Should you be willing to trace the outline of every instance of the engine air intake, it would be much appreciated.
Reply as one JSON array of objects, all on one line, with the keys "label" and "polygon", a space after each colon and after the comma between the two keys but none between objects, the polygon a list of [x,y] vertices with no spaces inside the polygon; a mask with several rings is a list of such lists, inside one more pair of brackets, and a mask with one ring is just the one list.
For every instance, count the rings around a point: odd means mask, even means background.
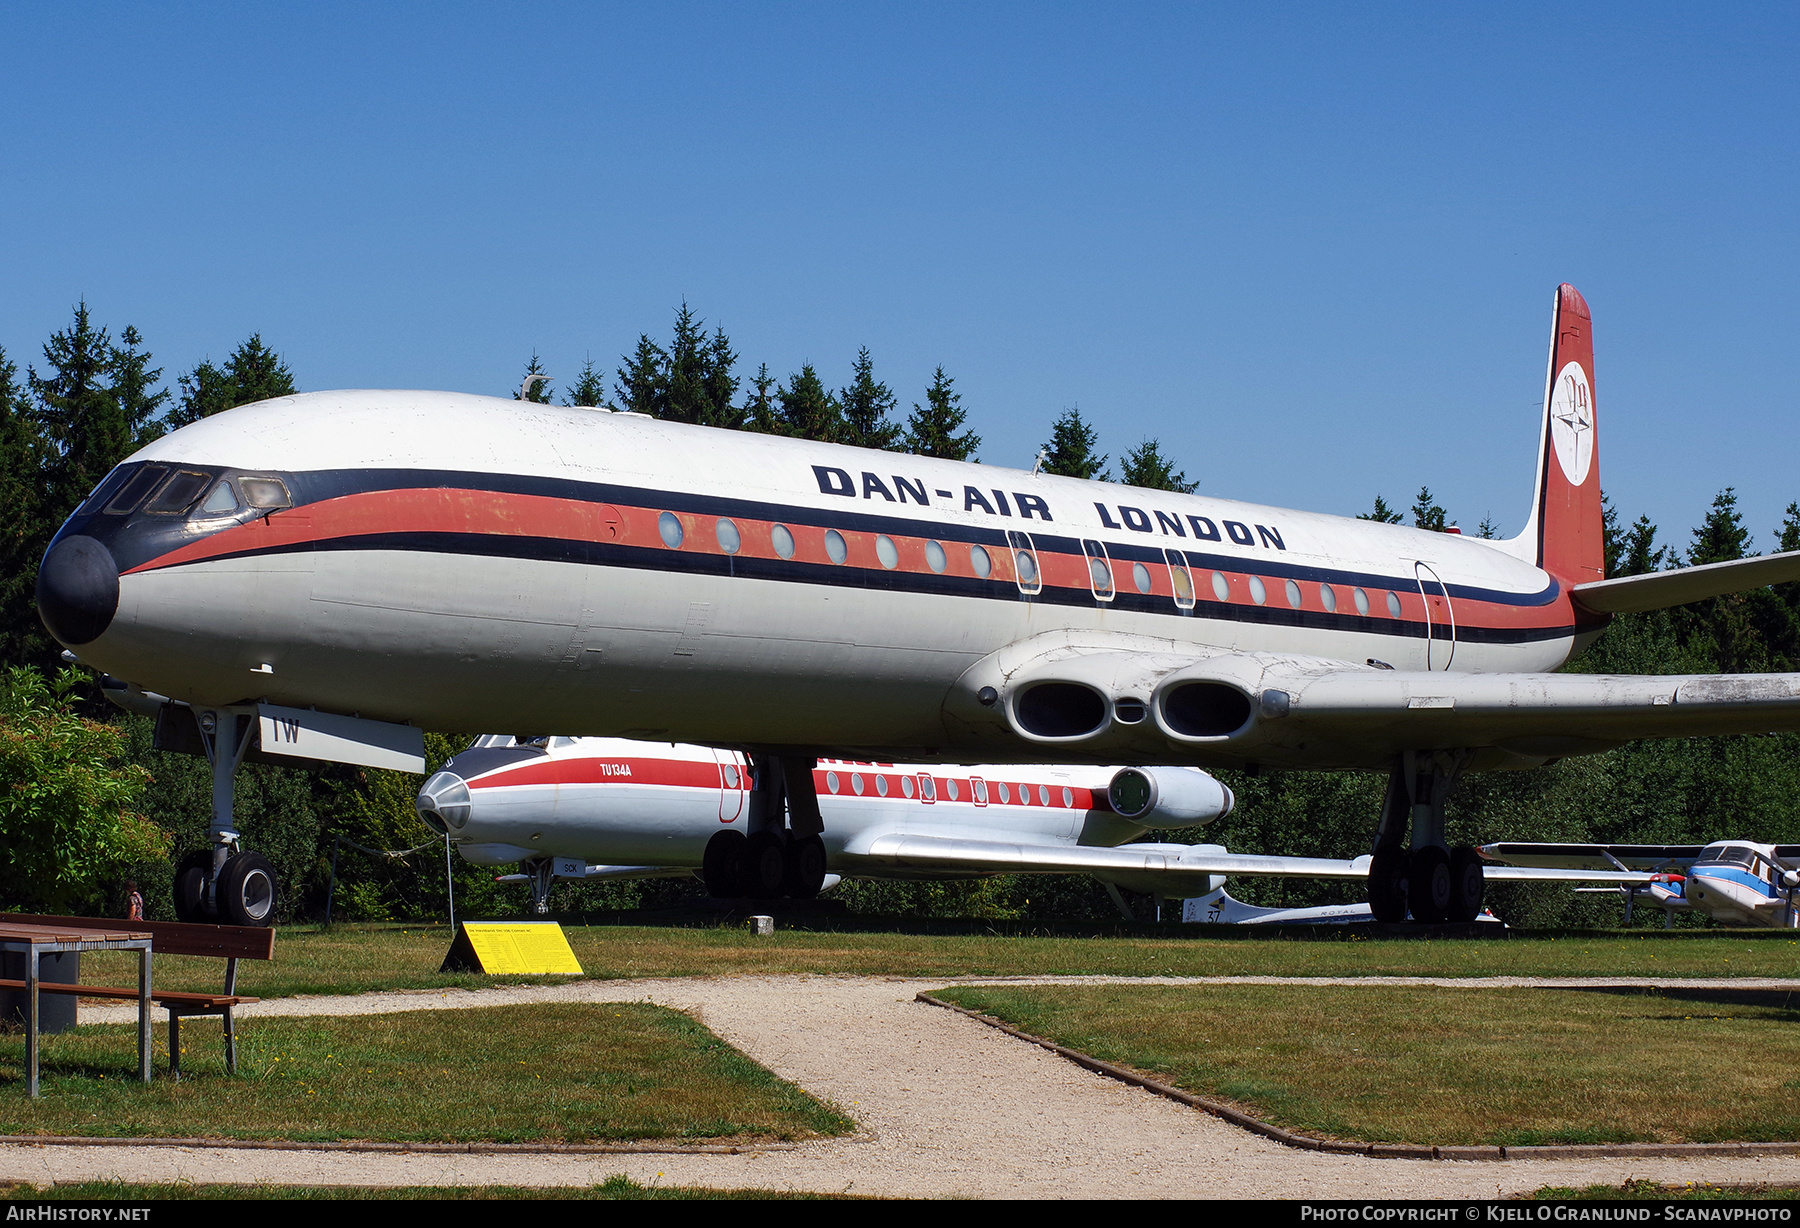
[{"label": "engine air intake", "polygon": [[1165,725],[1178,735],[1196,738],[1224,737],[1236,733],[1251,719],[1251,700],[1236,687],[1214,682],[1189,682],[1172,687],[1159,701]]},{"label": "engine air intake", "polygon": [[1071,739],[1098,733],[1107,721],[1107,703],[1099,693],[1083,685],[1061,682],[1045,682],[1027,688],[1013,704],[1014,719],[1025,732],[1037,737],[1049,739]]}]

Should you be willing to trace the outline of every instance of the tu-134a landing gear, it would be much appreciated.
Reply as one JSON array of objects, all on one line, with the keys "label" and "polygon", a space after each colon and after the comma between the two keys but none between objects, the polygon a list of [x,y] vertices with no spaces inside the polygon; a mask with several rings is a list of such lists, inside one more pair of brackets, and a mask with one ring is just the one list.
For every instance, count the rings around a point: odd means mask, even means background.
[{"label": "tu-134a landing gear", "polygon": [[1464,764],[1461,757],[1451,753],[1428,754],[1409,751],[1392,767],[1369,868],[1368,899],[1375,920],[1400,923],[1410,916],[1416,923],[1472,922],[1481,911],[1485,885],[1482,863],[1473,846],[1447,847],[1443,805]]}]

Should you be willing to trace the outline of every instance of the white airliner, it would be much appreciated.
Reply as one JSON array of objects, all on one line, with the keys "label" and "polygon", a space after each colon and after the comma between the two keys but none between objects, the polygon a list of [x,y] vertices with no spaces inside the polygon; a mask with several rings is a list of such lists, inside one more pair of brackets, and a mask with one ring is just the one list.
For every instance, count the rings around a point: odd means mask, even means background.
[{"label": "white airliner", "polygon": [[573,408],[438,392],[325,392],[281,398],[211,416],[152,442],[112,472],[60,530],[40,567],[37,604],[56,639],[151,703],[164,696],[190,705],[164,723],[207,750],[216,771],[212,850],[183,864],[185,907],[240,918],[270,911],[268,863],[239,847],[230,812],[230,776],[245,752],[421,768],[419,729],[507,729],[674,740],[743,749],[788,783],[783,854],[823,829],[810,772],[815,759],[1096,763],[1385,771],[1391,784],[1374,832],[1369,902],[1380,918],[1472,918],[1482,903],[1483,863],[1471,847],[1446,848],[1442,799],[1463,771],[1527,767],[1641,738],[1800,728],[1800,675],[1599,677],[1551,673],[1619,612],[1657,608],[1800,577],[1800,553],[1610,580],[1604,578],[1590,315],[1578,292],[1558,288],[1532,511],[1520,537],[1490,541],[1327,515]]},{"label": "white airliner", "polygon": [[1773,845],[1740,840],[1722,840],[1703,845],[1607,845],[1510,842],[1485,845],[1479,851],[1485,859],[1510,866],[1639,872],[1639,883],[1621,882],[1621,890],[1646,894],[1655,903],[1671,912],[1691,906],[1723,924],[1800,929],[1800,845]]},{"label": "white airliner", "polygon": [[[1370,861],[1230,854],[1222,845],[1136,842],[1151,828],[1200,826],[1231,813],[1235,798],[1221,782],[1197,769],[1038,765],[957,766],[824,760],[812,772],[825,832],[796,842],[753,814],[755,765],[744,754],[698,746],[617,739],[486,735],[452,758],[426,781],[416,800],[421,819],[475,865],[521,864],[522,872],[501,879],[530,884],[535,909],[545,911],[553,878],[700,877],[715,897],[811,898],[843,877],[914,880],[967,878],[1003,873],[1084,873],[1102,882],[1125,917],[1133,917],[1119,887],[1165,899],[1185,898],[1184,920],[1235,924],[1344,923],[1372,920],[1367,904],[1263,909],[1234,899],[1225,892],[1225,875],[1366,879]],[[1644,876],[1618,873],[1615,867],[1568,869],[1495,866],[1495,879],[1635,883]]]}]

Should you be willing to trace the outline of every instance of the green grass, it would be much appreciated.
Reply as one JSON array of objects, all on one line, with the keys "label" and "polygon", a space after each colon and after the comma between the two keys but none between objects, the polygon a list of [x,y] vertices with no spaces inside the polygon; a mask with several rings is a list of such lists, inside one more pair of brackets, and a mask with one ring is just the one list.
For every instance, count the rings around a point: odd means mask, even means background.
[{"label": "green grass", "polygon": [[219,1027],[205,1020],[184,1029],[183,1079],[166,1076],[166,1054],[158,1054],[157,1076],[148,1088],[136,1081],[136,1026],[87,1027],[42,1040],[42,1098],[34,1103],[23,1097],[23,1039],[15,1034],[0,1040],[0,1133],[125,1137],[198,1135],[241,1139],[519,1142],[654,1139],[793,1139],[847,1133],[854,1123],[738,1053],[685,1014],[646,1004],[565,1004],[358,1016],[257,1019],[240,1028],[240,1076],[224,1073]]},{"label": "green grass", "polygon": [[444,1200],[483,1201],[560,1200],[813,1200],[857,1198],[861,1196],[750,1189],[729,1190],[640,1184],[618,1174],[597,1185],[581,1187],[460,1186],[446,1187],[348,1187],[342,1186],[143,1184],[104,1181],[69,1183],[43,1187],[28,1184],[0,1185],[0,1199],[23,1201],[106,1201],[139,1202],[174,1200],[299,1200],[316,1201],[369,1200]]},{"label": "green grass", "polygon": [[[815,973],[929,977],[1088,974],[1151,976],[1230,975],[1349,976],[1373,975],[1706,976],[1800,977],[1800,938],[1784,933],[1632,934],[1433,941],[1346,937],[1336,940],[1204,937],[1171,926],[1168,936],[1072,937],[1023,934],[964,934],[781,930],[759,939],[739,927],[687,928],[622,926],[568,926],[565,931],[588,977],[604,979],[714,975]],[[489,976],[437,973],[452,936],[446,926],[389,925],[287,926],[277,938],[274,961],[241,963],[239,991],[263,997],[490,984]],[[155,960],[157,986],[216,991],[223,980],[220,960],[163,956]],[[117,952],[84,956],[84,977],[93,983],[135,984],[135,972]],[[566,980],[570,977],[507,977],[508,982]]]},{"label": "green grass", "polygon": [[1794,1201],[1800,1198],[1800,1189],[1768,1185],[1722,1186],[1694,1182],[1678,1185],[1661,1184],[1647,1180],[1633,1180],[1621,1185],[1592,1185],[1584,1187],[1543,1187],[1533,1192],[1532,1198],[1541,1201],[1610,1200],[1653,1201],[1720,1201],[1765,1200]]},{"label": "green grass", "polygon": [[961,987],[937,995],[1095,1056],[1147,1072],[1188,1091],[1222,1099],[1289,1130],[1346,1140],[1438,1144],[1784,1141],[1800,1138],[1800,1105],[1783,1085],[1800,1060],[1800,995],[1748,991],[1596,992],[1526,989],[1228,986],[1224,987]]}]

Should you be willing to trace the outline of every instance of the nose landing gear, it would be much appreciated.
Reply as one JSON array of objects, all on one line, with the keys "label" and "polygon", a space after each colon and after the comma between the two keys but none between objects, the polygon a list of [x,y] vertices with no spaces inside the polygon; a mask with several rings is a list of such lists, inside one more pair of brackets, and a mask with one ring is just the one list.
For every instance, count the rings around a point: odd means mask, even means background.
[{"label": "nose landing gear", "polygon": [[233,789],[235,774],[256,732],[256,714],[225,710],[209,710],[196,713],[201,740],[213,777],[213,813],[208,832],[210,848],[189,853],[178,863],[173,883],[174,909],[179,920],[247,926],[268,926],[274,923],[279,896],[277,876],[272,864],[262,854],[241,849],[233,821]]}]

